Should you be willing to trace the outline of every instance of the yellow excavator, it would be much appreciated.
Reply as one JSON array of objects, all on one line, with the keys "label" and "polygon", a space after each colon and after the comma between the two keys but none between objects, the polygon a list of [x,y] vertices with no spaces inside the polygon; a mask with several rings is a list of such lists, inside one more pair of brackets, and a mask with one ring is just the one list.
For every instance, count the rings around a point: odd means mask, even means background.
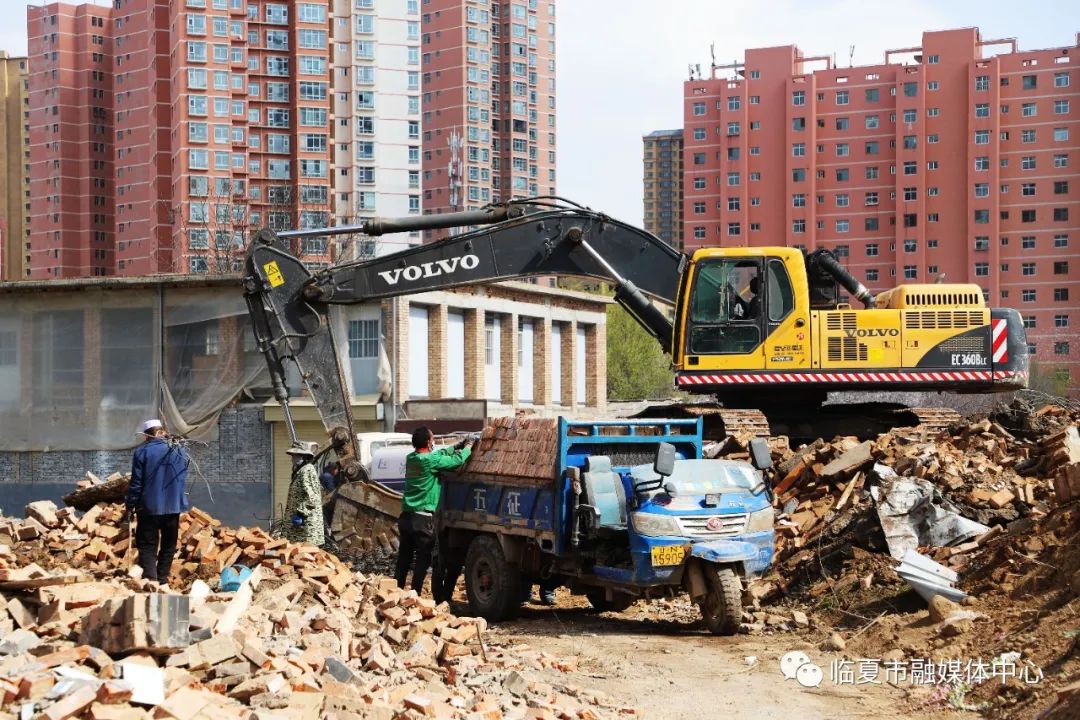
[{"label": "yellow excavator", "polygon": [[[715,398],[716,403],[659,406],[651,415],[705,415],[707,430],[714,438],[735,433],[828,436],[835,432],[864,432],[881,421],[878,403],[822,407],[830,391],[856,391],[873,401],[884,391],[925,390],[961,393],[995,393],[1027,386],[1028,348],[1021,318],[1017,310],[987,307],[980,287],[972,284],[902,285],[875,297],[825,249],[808,253],[788,247],[706,248],[687,256],[647,232],[561,198],[542,197],[470,211],[392,219],[368,219],[357,225],[284,231],[260,230],[248,251],[243,284],[257,344],[264,357],[293,442],[298,441],[289,410],[285,362],[294,363],[322,419],[346,479],[366,479],[356,451],[350,402],[328,313],[329,305],[374,301],[415,293],[539,275],[598,278],[614,285],[616,301],[648,331],[671,357],[678,389]],[[340,264],[312,273],[296,255],[303,238],[358,233],[371,236],[444,227],[459,231],[446,239],[371,259]],[[397,496],[371,483],[353,483],[353,504],[396,516]],[[884,424],[947,423],[956,413],[925,408],[902,420],[886,420]],[[841,294],[841,287],[863,307],[853,308]]]},{"label": "yellow excavator", "polygon": [[[690,393],[716,396],[727,429],[767,433],[767,422],[784,425],[784,416],[809,417],[831,391],[858,391],[872,398],[883,391],[922,390],[991,394],[1027,386],[1028,342],[1017,310],[987,307],[980,287],[973,284],[904,284],[875,297],[825,249],[809,253],[786,247],[704,248],[686,256],[645,231],[559,198],[535,198],[464,212],[365,221],[359,225],[277,232],[261,230],[248,252],[244,285],[258,345],[266,357],[278,401],[287,406],[283,360],[295,362],[329,430],[353,426],[327,312],[328,305],[357,303],[428,291],[538,275],[592,277],[612,283],[619,303],[670,353],[678,388]],[[371,236],[436,228],[466,230],[443,240],[371,259],[340,264],[311,273],[291,249],[305,237],[360,233]],[[853,308],[841,294],[841,288],[863,307]],[[673,314],[656,307],[650,297],[673,308]]]}]

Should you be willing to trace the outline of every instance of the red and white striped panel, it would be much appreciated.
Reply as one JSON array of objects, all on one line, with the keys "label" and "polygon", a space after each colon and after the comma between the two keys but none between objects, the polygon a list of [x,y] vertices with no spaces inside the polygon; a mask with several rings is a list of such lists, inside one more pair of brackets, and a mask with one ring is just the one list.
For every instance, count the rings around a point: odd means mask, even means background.
[{"label": "red and white striped panel", "polygon": [[810,373],[786,372],[751,374],[747,373],[699,374],[679,374],[676,381],[680,386],[703,385],[729,385],[750,384],[763,385],[794,384],[891,383],[925,383],[1002,381],[1014,378],[1018,374],[1013,371],[972,370],[968,371],[918,371],[890,372],[883,371],[837,372],[814,372]]},{"label": "red and white striped panel", "polygon": [[1007,342],[1008,336],[1006,319],[992,319],[992,361],[995,363],[1003,363],[1008,362]]}]

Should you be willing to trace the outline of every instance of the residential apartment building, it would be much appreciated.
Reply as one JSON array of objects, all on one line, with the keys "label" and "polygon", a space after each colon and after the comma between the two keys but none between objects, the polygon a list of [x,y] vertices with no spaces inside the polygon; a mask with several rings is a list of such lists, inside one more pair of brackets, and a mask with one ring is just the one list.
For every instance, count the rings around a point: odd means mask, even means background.
[{"label": "residential apartment building", "polygon": [[[238,268],[250,230],[266,225],[278,228],[326,226],[330,221],[330,9],[327,0],[291,3],[256,0],[116,0],[112,7],[58,3],[28,8],[31,127],[31,275],[37,278],[163,272],[225,272]],[[329,260],[325,239],[311,238],[295,249],[315,266]]]},{"label": "residential apartment building", "polygon": [[744,63],[713,68],[712,77],[684,82],[684,235],[686,247],[788,245],[831,248],[857,277],[875,292],[903,282],[978,282],[991,304],[1015,307],[1023,314],[1033,352],[1047,365],[1070,369],[1074,382],[1080,375],[1080,258],[1080,184],[1075,176],[1080,157],[1080,46],[1028,51],[1018,50],[1015,40],[984,40],[976,28],[923,33],[921,46],[888,51],[881,65],[835,68],[828,57],[807,57],[795,46],[746,50]]},{"label": "residential apartment building", "polygon": [[683,247],[682,199],[683,133],[680,129],[655,131],[643,136],[644,206],[644,228],[679,250]]},{"label": "residential apartment building", "polygon": [[0,280],[17,280],[25,277],[25,269],[28,264],[29,199],[28,168],[30,154],[28,127],[29,110],[27,64],[27,57],[10,57],[5,51],[0,51],[0,172]]},{"label": "residential apartment building", "polygon": [[[397,217],[420,213],[422,185],[421,181],[420,0],[333,0],[333,57],[334,93],[333,116],[335,224],[354,224],[369,216]],[[342,258],[368,257],[402,249],[406,244],[421,242],[418,231],[405,238],[370,239],[349,237],[339,251]]]},{"label": "residential apartment building", "polygon": [[[553,0],[517,0],[480,3],[476,0],[432,0],[421,5],[423,208],[425,214],[459,211],[513,198],[555,194],[556,132],[555,83],[555,4]],[[439,231],[426,231],[425,238],[438,237]]]},{"label": "residential apartment building", "polygon": [[111,32],[112,8],[89,4],[57,4],[27,7],[29,81],[30,191],[30,277],[37,278],[111,275],[115,242],[114,204],[113,81],[113,40]]}]

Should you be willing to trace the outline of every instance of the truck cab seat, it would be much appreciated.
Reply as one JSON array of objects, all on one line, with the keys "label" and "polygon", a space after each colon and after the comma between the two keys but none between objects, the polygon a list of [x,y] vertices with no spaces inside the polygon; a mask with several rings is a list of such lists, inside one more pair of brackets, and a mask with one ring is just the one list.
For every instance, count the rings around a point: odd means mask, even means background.
[{"label": "truck cab seat", "polygon": [[586,465],[586,470],[582,475],[587,501],[596,508],[600,515],[599,522],[600,527],[622,530],[627,528],[626,500],[625,489],[620,475],[612,470],[610,458],[605,456],[589,456]]}]

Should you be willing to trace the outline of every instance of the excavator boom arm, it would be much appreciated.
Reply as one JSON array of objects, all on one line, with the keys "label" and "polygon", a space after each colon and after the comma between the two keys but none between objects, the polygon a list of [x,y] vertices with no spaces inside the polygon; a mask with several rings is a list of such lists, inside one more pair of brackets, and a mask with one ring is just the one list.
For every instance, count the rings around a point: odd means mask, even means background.
[{"label": "excavator boom arm", "polygon": [[[267,229],[259,231],[247,255],[244,288],[258,346],[266,358],[276,399],[286,408],[286,421],[295,442],[296,438],[289,413],[285,363],[294,362],[340,456],[355,457],[351,405],[328,315],[329,305],[360,303],[417,293],[540,275],[593,277],[615,284],[617,301],[669,351],[672,335],[671,322],[645,295],[674,304],[687,257],[651,234],[587,209],[562,203],[537,204],[511,203],[478,211],[388,220],[373,219],[357,226],[276,233]],[[313,273],[285,246],[296,238],[363,232],[368,235],[443,227],[464,227],[472,225],[483,226],[439,241],[368,260],[344,263]]]}]

